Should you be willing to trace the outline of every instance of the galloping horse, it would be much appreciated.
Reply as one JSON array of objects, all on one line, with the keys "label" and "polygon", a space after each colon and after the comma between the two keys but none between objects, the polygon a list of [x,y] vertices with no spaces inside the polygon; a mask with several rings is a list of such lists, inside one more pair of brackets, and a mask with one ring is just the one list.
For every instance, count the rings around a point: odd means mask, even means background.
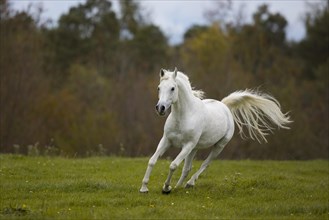
[{"label": "galloping horse", "polygon": [[182,185],[192,167],[192,161],[198,149],[212,148],[210,154],[202,164],[200,168],[187,182],[185,187],[193,187],[200,174],[204,171],[211,161],[216,158],[233,136],[235,122],[239,130],[241,137],[245,136],[244,129],[253,140],[266,141],[265,136],[274,129],[272,125],[282,128],[288,129],[287,124],[291,122],[288,115],[281,112],[279,102],[270,95],[249,90],[237,91],[232,93],[221,101],[210,99],[203,99],[203,92],[200,90],[193,90],[187,76],[175,68],[173,72],[162,69],[160,71],[160,83],[158,87],[159,100],[156,106],[156,110],[160,116],[164,116],[170,107],[172,111],[165,122],[164,133],[153,156],[149,160],[147,169],[139,192],[145,193],[149,192],[147,186],[152,169],[160,156],[171,146],[178,147],[182,149],[178,156],[174,159],[170,165],[169,174],[163,186],[162,192],[167,194],[171,192],[170,182],[174,172],[183,160],[185,160],[181,176],[176,185],[177,187]]}]

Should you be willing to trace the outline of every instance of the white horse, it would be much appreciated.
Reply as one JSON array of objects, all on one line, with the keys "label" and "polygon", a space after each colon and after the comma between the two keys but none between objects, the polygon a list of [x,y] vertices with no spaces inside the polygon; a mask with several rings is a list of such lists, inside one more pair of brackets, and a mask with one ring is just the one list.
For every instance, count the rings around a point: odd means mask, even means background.
[{"label": "white horse", "polygon": [[248,90],[234,92],[221,101],[210,99],[202,100],[204,92],[197,90],[193,90],[187,76],[176,69],[172,72],[162,69],[160,71],[160,83],[158,87],[159,96],[159,100],[156,106],[157,113],[163,117],[171,106],[171,112],[166,121],[164,128],[164,133],[153,156],[149,160],[147,169],[139,192],[145,193],[149,192],[147,186],[152,169],[160,156],[171,146],[178,147],[182,149],[176,158],[171,162],[169,173],[162,190],[163,193],[170,193],[171,189],[170,182],[174,172],[183,160],[185,161],[181,176],[177,183],[176,187],[181,186],[192,167],[192,161],[198,149],[213,147],[210,154],[202,164],[200,168],[187,182],[185,187],[193,187],[200,174],[204,171],[211,161],[216,158],[233,136],[234,130],[234,121],[237,125],[242,138],[244,134],[245,129],[251,138],[260,141],[266,141],[265,136],[274,129],[271,124],[288,129],[285,125],[291,122],[288,115],[281,112],[280,105],[277,100],[268,95]]}]

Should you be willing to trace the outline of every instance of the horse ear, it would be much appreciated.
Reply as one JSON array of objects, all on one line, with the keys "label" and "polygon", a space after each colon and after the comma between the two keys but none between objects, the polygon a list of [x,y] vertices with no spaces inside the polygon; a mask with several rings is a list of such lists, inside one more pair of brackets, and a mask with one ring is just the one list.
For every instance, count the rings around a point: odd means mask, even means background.
[{"label": "horse ear", "polygon": [[174,80],[177,76],[177,67],[175,67],[174,72],[174,76],[173,74]]},{"label": "horse ear", "polygon": [[165,70],[164,69],[160,69],[160,77],[163,77],[165,73]]}]

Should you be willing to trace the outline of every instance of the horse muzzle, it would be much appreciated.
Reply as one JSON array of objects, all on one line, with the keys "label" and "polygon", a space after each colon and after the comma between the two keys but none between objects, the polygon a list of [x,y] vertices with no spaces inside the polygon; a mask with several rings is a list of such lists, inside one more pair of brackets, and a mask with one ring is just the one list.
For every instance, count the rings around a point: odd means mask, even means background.
[{"label": "horse muzzle", "polygon": [[166,113],[168,109],[165,105],[158,103],[155,107],[157,113],[161,116],[167,115],[166,114]]}]

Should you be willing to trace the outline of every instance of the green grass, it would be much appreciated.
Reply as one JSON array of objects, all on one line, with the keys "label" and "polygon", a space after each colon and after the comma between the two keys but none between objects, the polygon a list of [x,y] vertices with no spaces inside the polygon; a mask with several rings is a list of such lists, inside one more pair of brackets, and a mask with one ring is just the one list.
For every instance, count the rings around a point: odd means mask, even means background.
[{"label": "green grass", "polygon": [[[151,176],[148,194],[140,194],[139,190],[147,163],[147,158],[139,158],[135,159],[112,157],[98,157],[82,159],[73,159],[42,157],[31,157],[12,155],[0,155],[1,162],[0,169],[0,219],[113,219],[146,218],[153,219],[157,218],[170,219],[239,219],[243,218],[260,219],[329,219],[329,172],[328,161],[214,161],[208,169],[203,173],[193,189],[178,188],[168,195],[161,194],[161,188],[166,178],[170,162],[166,160],[160,160],[156,165]],[[200,165],[202,161],[194,161],[193,173]],[[180,171],[174,174],[174,183],[179,179]]]}]

